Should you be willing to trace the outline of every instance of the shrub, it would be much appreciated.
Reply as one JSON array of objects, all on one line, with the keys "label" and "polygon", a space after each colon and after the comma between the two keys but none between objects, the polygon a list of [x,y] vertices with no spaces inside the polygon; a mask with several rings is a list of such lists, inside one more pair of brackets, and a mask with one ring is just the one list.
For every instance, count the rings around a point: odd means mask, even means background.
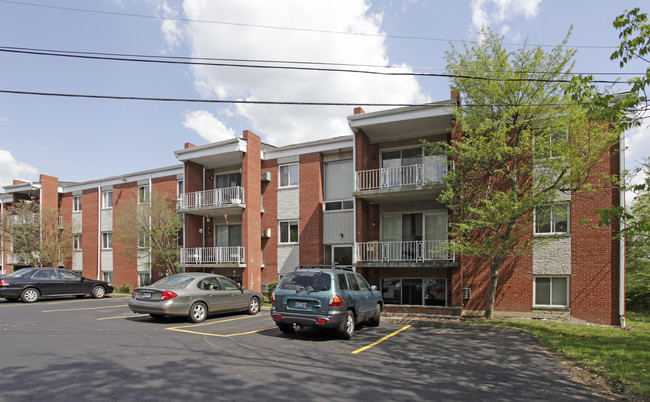
[{"label": "shrub", "polygon": [[128,285],[120,285],[115,287],[115,292],[118,293],[125,293],[130,294],[131,292],[130,286]]},{"label": "shrub", "polygon": [[278,281],[272,281],[268,283],[267,287],[267,291],[265,294],[265,301],[268,303],[272,302],[271,301],[271,295],[274,290],[277,286],[278,285]]}]

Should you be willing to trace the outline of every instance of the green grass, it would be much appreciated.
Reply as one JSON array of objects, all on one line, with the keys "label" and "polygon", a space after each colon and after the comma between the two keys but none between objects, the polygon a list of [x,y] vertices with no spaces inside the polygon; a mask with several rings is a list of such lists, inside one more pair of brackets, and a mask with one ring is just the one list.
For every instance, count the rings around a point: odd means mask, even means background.
[{"label": "green grass", "polygon": [[594,325],[581,325],[547,321],[528,321],[518,320],[489,323],[496,325],[504,325],[519,328],[530,332],[553,351],[575,362],[582,367],[588,368],[593,375],[601,376],[611,385],[614,392],[619,393],[632,393],[645,397],[650,397],[650,313],[627,312],[627,329],[623,330],[617,328]]}]

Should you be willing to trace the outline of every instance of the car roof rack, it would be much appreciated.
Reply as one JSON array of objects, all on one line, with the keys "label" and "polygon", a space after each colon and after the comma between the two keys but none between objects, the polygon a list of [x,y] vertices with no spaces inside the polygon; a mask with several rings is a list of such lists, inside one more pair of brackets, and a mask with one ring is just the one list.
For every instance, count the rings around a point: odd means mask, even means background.
[{"label": "car roof rack", "polygon": [[305,269],[320,269],[339,270],[352,271],[354,270],[352,266],[350,265],[299,265],[301,266],[297,266],[294,270]]}]

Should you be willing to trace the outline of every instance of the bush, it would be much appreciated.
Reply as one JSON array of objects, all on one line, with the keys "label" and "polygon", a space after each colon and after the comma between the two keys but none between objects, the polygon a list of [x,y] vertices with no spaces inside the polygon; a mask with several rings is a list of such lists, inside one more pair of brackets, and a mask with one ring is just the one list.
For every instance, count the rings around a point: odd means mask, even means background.
[{"label": "bush", "polygon": [[271,295],[278,284],[278,281],[272,281],[267,284],[267,291],[265,294],[265,301],[268,303],[272,302],[271,301]]},{"label": "bush", "polygon": [[115,287],[115,292],[118,293],[125,293],[130,294],[131,292],[130,286],[128,285],[120,285]]}]

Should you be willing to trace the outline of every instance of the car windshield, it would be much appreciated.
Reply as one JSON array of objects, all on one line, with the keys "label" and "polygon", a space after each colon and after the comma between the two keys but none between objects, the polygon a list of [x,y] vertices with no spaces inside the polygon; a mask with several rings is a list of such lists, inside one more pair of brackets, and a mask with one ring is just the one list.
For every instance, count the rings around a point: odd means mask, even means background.
[{"label": "car windshield", "polygon": [[160,280],[155,283],[156,286],[162,285],[166,286],[184,288],[196,278],[194,276],[180,275],[175,275],[173,276],[167,277]]},{"label": "car windshield", "polygon": [[20,269],[20,270],[13,272],[7,275],[7,276],[12,277],[16,277],[20,278],[21,277],[27,277],[34,273],[35,269]]},{"label": "car windshield", "polygon": [[329,274],[321,272],[312,272],[299,271],[295,272],[291,272],[284,276],[279,286],[280,289],[314,291],[326,291],[331,289],[331,278]]}]

